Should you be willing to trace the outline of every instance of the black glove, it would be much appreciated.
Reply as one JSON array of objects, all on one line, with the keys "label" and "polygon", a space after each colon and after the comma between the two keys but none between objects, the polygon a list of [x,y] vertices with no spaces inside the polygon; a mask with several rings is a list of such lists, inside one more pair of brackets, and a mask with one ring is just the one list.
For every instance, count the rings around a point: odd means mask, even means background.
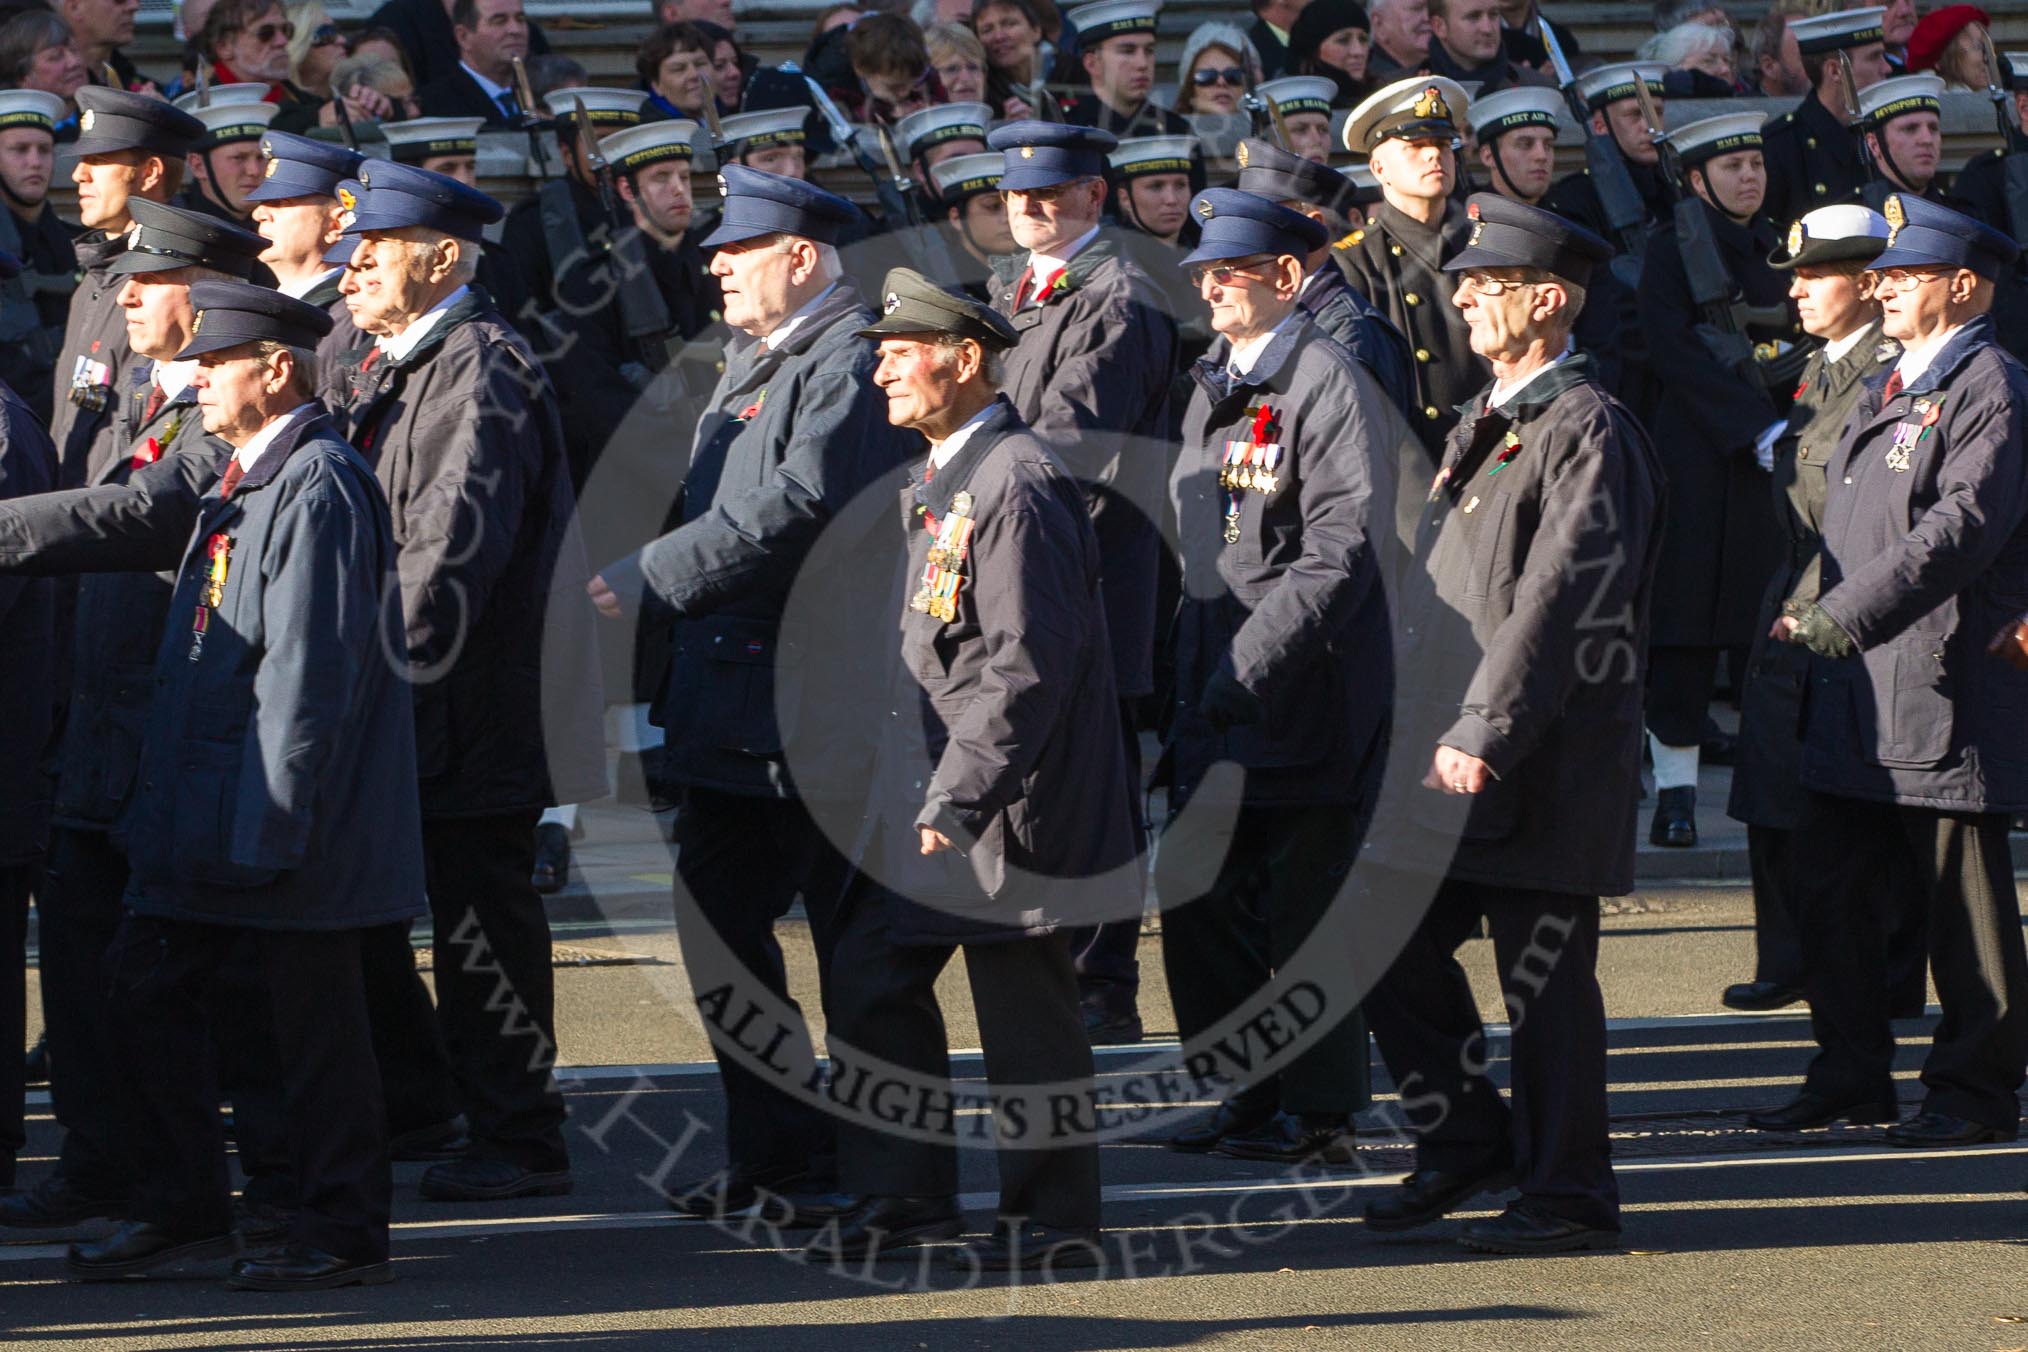
[{"label": "black glove", "polygon": [[1197,706],[1198,713],[1215,731],[1224,732],[1234,727],[1261,721],[1264,715],[1264,707],[1258,697],[1231,675],[1221,670],[1215,673],[1207,683]]},{"label": "black glove", "polygon": [[1858,650],[1855,642],[1821,606],[1813,602],[1805,604],[1792,603],[1784,608],[1786,613],[1798,623],[1791,640],[1815,654],[1829,658],[1842,658],[1856,655]]}]

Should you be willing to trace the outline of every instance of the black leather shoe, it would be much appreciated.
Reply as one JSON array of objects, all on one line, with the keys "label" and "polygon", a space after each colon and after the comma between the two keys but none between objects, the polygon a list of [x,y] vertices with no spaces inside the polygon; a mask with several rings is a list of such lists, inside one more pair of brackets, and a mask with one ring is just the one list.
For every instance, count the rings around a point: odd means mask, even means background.
[{"label": "black leather shoe", "polygon": [[1407,1231],[1438,1220],[1482,1192],[1502,1192],[1516,1185],[1516,1175],[1510,1165],[1502,1162],[1478,1168],[1454,1170],[1424,1169],[1411,1172],[1393,1192],[1366,1205],[1363,1213],[1368,1228],[1385,1233]]},{"label": "black leather shoe", "polygon": [[1461,1229],[1457,1242],[1466,1249],[1497,1254],[1536,1254],[1592,1249],[1615,1249],[1621,1246],[1620,1230],[1588,1226],[1546,1213],[1525,1201],[1516,1200],[1499,1216],[1470,1222]]},{"label": "black leather shoe", "polygon": [[1124,1009],[1102,1002],[1086,1002],[1081,1009],[1084,1029],[1091,1046],[1127,1045],[1141,1042],[1145,1035],[1143,1023],[1136,1008],[1130,1005]]},{"label": "black leather shoe", "polygon": [[418,1183],[421,1197],[439,1201],[485,1201],[569,1194],[574,1184],[569,1169],[541,1171],[527,1169],[510,1160],[467,1156],[431,1165]]},{"label": "black leather shoe", "polygon": [[729,1168],[692,1183],[672,1188],[667,1195],[671,1208],[679,1214],[705,1220],[713,1220],[745,1212],[761,1200],[763,1194],[783,1195],[812,1182],[810,1172],[800,1164]]},{"label": "black leather shoe", "polygon": [[1803,1091],[1790,1103],[1777,1108],[1751,1113],[1746,1120],[1748,1126],[1759,1130],[1782,1131],[1808,1130],[1825,1127],[1842,1120],[1859,1126],[1895,1122],[1899,1117],[1899,1106],[1892,1100],[1859,1100],[1837,1101],[1809,1091]]},{"label": "black leather shoe", "polygon": [[1721,995],[1721,1003],[1731,1009],[1752,1012],[1767,1011],[1786,1007],[1802,1001],[1805,997],[1802,988],[1779,982],[1756,980],[1729,985]]},{"label": "black leather shoe", "polygon": [[1887,1143],[1899,1147],[1955,1147],[2016,1140],[2018,1127],[1998,1127],[1937,1112],[1923,1112],[1890,1128],[1883,1134]]},{"label": "black leather shoe", "polygon": [[536,828],[536,849],[531,881],[537,893],[547,895],[560,891],[568,883],[571,855],[571,843],[569,830],[559,823],[540,823]]},{"label": "black leather shoe", "polygon": [[1651,844],[1661,847],[1678,848],[1694,847],[1699,843],[1695,818],[1696,788],[1687,786],[1659,790],[1650,834]]},{"label": "black leather shoe", "polygon": [[1186,1153],[1204,1153],[1214,1150],[1227,1136],[1253,1130],[1272,1120],[1278,1114],[1275,1105],[1270,1102],[1254,1105],[1241,1100],[1227,1100],[1206,1117],[1170,1138],[1167,1144],[1171,1149]]},{"label": "black leather shoe", "polygon": [[247,1248],[257,1251],[285,1243],[291,1232],[293,1217],[285,1207],[257,1200],[249,1200],[243,1196],[234,1198],[234,1214],[235,1226]]},{"label": "black leather shoe", "polygon": [[1060,1228],[1031,1223],[1015,1228],[1001,1222],[990,1236],[965,1244],[954,1251],[949,1259],[951,1267],[980,1272],[1035,1271],[1059,1271],[1099,1267],[1105,1262],[1099,1230]]},{"label": "black leather shoe", "polygon": [[26,1053],[24,1064],[25,1084],[30,1086],[46,1084],[48,1080],[49,1062],[46,1033]]},{"label": "black leather shoe", "polygon": [[457,1159],[469,1149],[471,1143],[464,1117],[460,1115],[444,1121],[410,1129],[391,1135],[388,1144],[390,1159],[395,1162],[433,1162]]},{"label": "black leather shoe", "polygon": [[28,1191],[0,1197],[0,1228],[47,1229],[68,1228],[95,1219],[124,1217],[129,1204],[128,1199],[89,1196],[75,1189],[61,1174],[48,1176]]},{"label": "black leather shoe", "polygon": [[862,1205],[865,1199],[857,1194],[833,1191],[824,1193],[783,1193],[774,1195],[763,1212],[779,1230],[818,1228],[841,1220]]},{"label": "black leather shoe", "polygon": [[1356,1156],[1354,1128],[1344,1114],[1304,1114],[1281,1112],[1254,1130],[1228,1134],[1217,1144],[1216,1153],[1229,1158],[1292,1164],[1314,1159],[1325,1163],[1342,1164],[1351,1162]]},{"label": "black leather shoe", "polygon": [[66,1258],[66,1269],[74,1276],[87,1281],[110,1280],[135,1276],[184,1263],[231,1256],[239,1251],[238,1235],[229,1232],[196,1238],[177,1237],[151,1222],[126,1221],[102,1239],[70,1244]]},{"label": "black leather shoe", "polygon": [[814,1262],[862,1261],[908,1250],[928,1243],[956,1238],[962,1232],[962,1220],[953,1196],[897,1197],[866,1197],[858,1207],[814,1236],[803,1248],[804,1258]]},{"label": "black leather shoe", "polygon": [[1734,765],[1737,752],[1737,737],[1718,728],[1715,723],[1708,721],[1700,745],[1700,765],[1727,767]]},{"label": "black leather shoe", "polygon": [[358,1262],[342,1259],[320,1250],[299,1245],[290,1245],[238,1261],[226,1281],[227,1287],[244,1290],[281,1291],[321,1290],[354,1285],[378,1285],[393,1281],[394,1274],[389,1260]]}]

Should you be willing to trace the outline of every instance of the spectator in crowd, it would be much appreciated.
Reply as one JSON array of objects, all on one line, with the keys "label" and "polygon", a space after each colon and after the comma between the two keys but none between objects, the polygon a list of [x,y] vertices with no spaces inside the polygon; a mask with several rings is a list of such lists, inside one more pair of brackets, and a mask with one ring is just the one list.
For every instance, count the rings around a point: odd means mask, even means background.
[{"label": "spectator in crowd", "polygon": [[1515,65],[1508,56],[1503,42],[1499,0],[1429,0],[1428,13],[1432,36],[1428,49],[1427,68],[1434,74],[1443,74],[1462,83],[1476,82],[1478,96],[1516,85],[1552,85],[1554,80],[1533,69]]},{"label": "spectator in crowd", "polygon": [[1589,63],[1585,61],[1580,43],[1567,26],[1551,22],[1541,14],[1537,0],[1502,0],[1501,8],[1504,42],[1510,57],[1517,62],[1553,74],[1553,69],[1542,33],[1545,28],[1552,30],[1573,70],[1583,70]]},{"label": "spectator in crowd", "polygon": [[948,23],[962,24],[970,20],[972,9],[971,0],[915,0],[909,11],[909,16],[922,28]]},{"label": "spectator in crowd", "polygon": [[1716,25],[1729,25],[1729,18],[1722,7],[1713,0],[1657,0],[1651,9],[1655,32],[1661,33],[1685,23],[1695,22]]},{"label": "spectator in crowd", "polygon": [[54,13],[29,9],[0,24],[0,87],[45,92],[64,101],[65,111],[56,128],[57,138],[63,142],[76,137],[76,91],[87,82],[87,71],[67,23]]},{"label": "spectator in crowd", "polygon": [[[332,72],[333,87],[344,91],[348,109],[384,107],[384,112],[364,114],[378,120],[400,120],[421,115],[412,79],[405,65],[377,53],[359,52],[339,63]],[[327,103],[320,116],[327,126],[336,122],[334,106]],[[351,112],[356,121],[362,114]]]},{"label": "spectator in crowd", "polygon": [[1242,95],[1265,79],[1262,60],[1250,39],[1234,25],[1214,20],[1200,25],[1187,37],[1181,56],[1174,106],[1178,114],[1240,115]]},{"label": "spectator in crowd", "polygon": [[683,118],[704,121],[704,102],[714,93],[710,81],[712,75],[709,38],[695,24],[680,22],[658,28],[638,49],[634,64],[643,88],[648,92],[648,107],[668,118]]},{"label": "spectator in crowd", "polygon": [[296,31],[279,0],[219,0],[208,14],[197,41],[202,59],[210,61],[209,80],[214,85],[246,82],[269,85],[266,101],[283,105],[305,101],[303,93],[290,84],[290,46]]},{"label": "spectator in crowd", "polygon": [[319,0],[307,0],[307,3],[292,5],[285,11],[295,31],[289,42],[289,82],[306,95],[323,100],[332,99],[331,75],[338,63],[350,54],[350,44]]},{"label": "spectator in crowd", "polygon": [[658,22],[664,26],[682,23],[712,22],[725,30],[734,29],[735,21],[731,0],[656,0],[655,11]]},{"label": "spectator in crowd", "polygon": [[521,0],[454,0],[451,15],[458,56],[457,66],[421,86],[416,96],[424,116],[485,116],[488,126],[512,128],[521,112],[513,86],[512,62],[530,55],[529,27]]},{"label": "spectator in crowd", "polygon": [[720,114],[728,114],[739,110],[750,71],[759,64],[741,50],[731,30],[711,21],[699,21],[696,26],[710,42],[712,86]]},{"label": "spectator in crowd", "polygon": [[1752,53],[1753,71],[1748,82],[1757,82],[1758,91],[1763,97],[1797,99],[1808,93],[1811,87],[1795,37],[1789,30],[1789,20],[1808,16],[1812,11],[1811,0],[1780,0],[1765,12],[1756,27]]},{"label": "spectator in crowd", "polygon": [[[384,29],[390,32],[404,54],[411,77],[419,88],[455,72],[461,59],[453,17],[453,0],[388,0],[366,20],[368,30]],[[532,54],[546,54],[551,48],[539,25],[527,24],[527,51]],[[355,41],[354,52],[360,51],[364,41]]]},{"label": "spectator in crowd", "polygon": [[866,13],[858,4],[842,3],[832,5],[820,12],[812,27],[810,45],[814,46],[828,33],[837,28],[848,26]]},{"label": "spectator in crowd", "polygon": [[986,55],[988,68],[988,93],[985,101],[991,106],[1004,107],[1008,98],[1018,98],[1031,107],[1037,107],[1039,86],[1049,78],[1054,52],[1044,40],[1041,16],[1032,0],[986,0],[975,8],[973,24]]},{"label": "spectator in crowd", "polygon": [[873,14],[853,25],[847,42],[852,69],[863,92],[863,106],[867,121],[891,125],[908,115],[942,100],[921,31],[910,19],[894,14]]},{"label": "spectator in crowd", "polygon": [[416,67],[410,60],[395,31],[385,27],[369,27],[350,38],[350,55],[363,59],[369,57],[395,62],[413,86],[417,80]]},{"label": "spectator in crowd", "polygon": [[[1906,69],[1907,50],[1918,23],[1916,0],[1886,0],[1881,22],[1882,33],[1889,69],[1896,72]],[[1842,8],[1857,8],[1861,6],[1847,0]]]},{"label": "spectator in crowd", "polygon": [[1375,0],[1369,7],[1373,47],[1369,57],[1369,76],[1377,81],[1423,70],[1427,67],[1432,36],[1428,0]]},{"label": "spectator in crowd", "polygon": [[[947,96],[952,102],[987,102],[988,71],[985,51],[975,33],[961,23],[937,24],[925,30],[924,38],[931,65]],[[1002,117],[1026,115],[1027,104],[1019,104],[1020,111],[1003,104],[999,111]]]},{"label": "spectator in crowd", "polygon": [[1332,105],[1347,108],[1357,105],[1373,87],[1368,75],[1372,45],[1371,19],[1359,0],[1311,0],[1291,31],[1289,46],[1290,73],[1331,78],[1338,89]]},{"label": "spectator in crowd", "polygon": [[133,40],[139,0],[57,0],[56,11],[69,26],[80,55],[84,58],[90,80],[96,84],[104,67],[110,65],[124,87],[141,92],[150,92],[153,86],[142,80],[137,70],[122,48]]},{"label": "spectator in crowd", "polygon": [[1994,80],[1986,66],[1985,53],[1990,20],[1984,10],[1969,4],[1951,4],[1931,12],[1918,22],[1906,46],[1905,68],[1910,72],[1933,71],[1951,87],[1985,91]]},{"label": "spectator in crowd", "polygon": [[1255,21],[1249,32],[1249,37],[1260,54],[1263,67],[1263,79],[1293,72],[1289,51],[1291,35],[1297,20],[1307,7],[1311,0],[1251,0]]},{"label": "spectator in crowd", "polygon": [[1678,25],[1643,42],[1637,52],[1637,59],[1657,61],[1686,74],[1689,82],[1687,90],[1671,87],[1671,93],[1691,97],[1730,97],[1736,92],[1733,58],[1734,34],[1729,26],[1693,21]]}]

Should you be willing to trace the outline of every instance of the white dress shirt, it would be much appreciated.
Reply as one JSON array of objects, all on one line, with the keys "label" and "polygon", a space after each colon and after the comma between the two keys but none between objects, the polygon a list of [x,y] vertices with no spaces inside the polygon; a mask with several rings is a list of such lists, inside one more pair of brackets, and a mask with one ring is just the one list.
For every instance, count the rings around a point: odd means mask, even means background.
[{"label": "white dress shirt", "polygon": [[259,459],[282,433],[295,422],[316,412],[318,407],[312,402],[304,402],[280,417],[272,419],[253,435],[246,444],[235,450],[235,459],[239,464],[243,473],[251,471]]},{"label": "white dress shirt", "polygon": [[407,356],[441,321],[448,309],[468,293],[469,286],[460,286],[397,335],[376,337],[375,344],[389,359],[399,360]]},{"label": "white dress shirt", "polygon": [[979,411],[941,442],[931,448],[930,465],[936,469],[941,469],[961,450],[996,406],[996,400]]},{"label": "white dress shirt", "polygon": [[762,341],[769,350],[773,350],[786,343],[793,334],[832,293],[838,285],[835,281],[765,336]]}]

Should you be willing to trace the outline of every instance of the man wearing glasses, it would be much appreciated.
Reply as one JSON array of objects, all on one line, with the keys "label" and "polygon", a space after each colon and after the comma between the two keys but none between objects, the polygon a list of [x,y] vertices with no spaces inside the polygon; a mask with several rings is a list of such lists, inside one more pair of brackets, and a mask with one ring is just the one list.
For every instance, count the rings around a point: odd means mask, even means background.
[{"label": "man wearing glasses", "polygon": [[[1165,754],[1172,815],[1157,862],[1157,887],[1165,911],[1165,964],[1181,1035],[1188,1043],[1258,996],[1327,914],[1358,855],[1382,752],[1393,675],[1382,578],[1391,572],[1398,445],[1411,439],[1401,416],[1363,367],[1299,306],[1310,255],[1328,238],[1323,224],[1255,193],[1211,188],[1191,203],[1203,240],[1186,260],[1219,339],[1192,371],[1195,385],[1183,423],[1184,446],[1170,481],[1184,579],[1174,634],[1176,700]],[[1331,1011],[1338,1021],[1273,1075],[1243,1083],[1209,1116],[1170,1140],[1172,1149],[1286,1163],[1351,1159],[1353,1113],[1369,1104],[1365,1027],[1356,1013]],[[1222,815],[1229,831],[1223,842],[1194,823]]]},{"label": "man wearing glasses", "polygon": [[1825,1110],[1894,1109],[1886,926],[1877,879],[1898,867],[1911,870],[1929,895],[1928,955],[1943,1014],[1921,1074],[1925,1099],[1915,1117],[1886,1129],[1888,1143],[1908,1147],[1953,1147],[2016,1139],[2028,1041],[2028,965],[2007,839],[2010,818],[2028,806],[2028,672],[1986,653],[2018,651],[2020,599],[2028,590],[2028,484],[2022,429],[2028,374],[1996,345],[1991,317],[1996,278],[2017,260],[2017,244],[1973,219],[1909,193],[1887,198],[1888,246],[1872,263],[1885,335],[1903,346],[1894,370],[1860,397],[1828,469],[1819,595],[1777,619],[1772,635],[1812,653],[1802,775],[1805,796],[1794,853],[1813,1026],[1819,1045],[1802,1096]]}]

